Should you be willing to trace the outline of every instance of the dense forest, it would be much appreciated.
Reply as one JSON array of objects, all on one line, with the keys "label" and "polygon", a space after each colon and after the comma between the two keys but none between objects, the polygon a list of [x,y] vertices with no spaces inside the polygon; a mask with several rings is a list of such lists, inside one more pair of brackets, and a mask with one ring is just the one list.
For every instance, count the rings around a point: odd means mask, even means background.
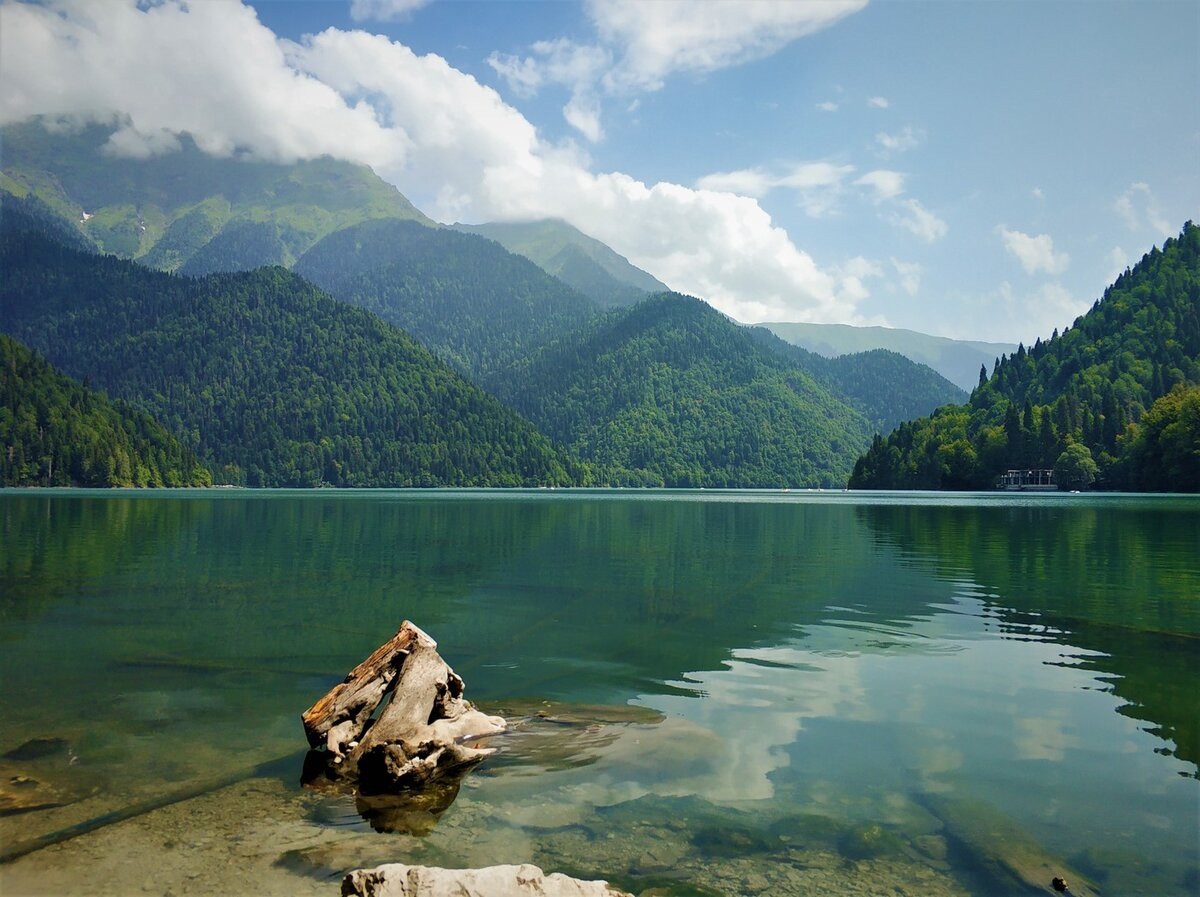
[{"label": "dense forest", "polygon": [[528,423],[431,356],[421,345],[366,311],[339,303],[281,267],[192,279],[154,272],[124,260],[75,252],[50,238],[39,225],[6,205],[0,255],[5,276],[0,287],[0,327],[41,353],[67,374],[85,379],[158,419],[213,468],[217,481],[262,486],[534,485],[579,482],[584,473]]},{"label": "dense forest", "polygon": [[700,300],[662,293],[626,310],[614,310],[589,326],[557,340],[491,381],[494,392],[579,456],[603,468],[628,471],[626,482],[637,485],[692,487],[768,487],[842,485],[853,458],[867,444],[871,432],[868,420],[834,396],[794,363],[761,347],[748,332]]},{"label": "dense forest", "polygon": [[875,432],[887,433],[903,422],[928,413],[942,405],[961,402],[967,394],[927,365],[917,363],[897,353],[882,349],[858,352],[827,358],[783,340],[766,327],[754,326],[747,330],[760,344],[797,364],[833,393],[842,398],[866,417]]},{"label": "dense forest", "polygon": [[1180,235],[1147,253],[1133,269],[1125,271],[1072,327],[998,360],[989,377],[985,368],[967,405],[941,408],[933,416],[903,424],[886,439],[878,438],[858,462],[849,483],[852,488],[990,489],[997,475],[1010,468],[1054,468],[1061,487],[1200,492],[1200,415],[1196,390],[1200,380],[1200,229],[1188,221]]},{"label": "dense forest", "polygon": [[105,395],[59,373],[43,358],[11,338],[0,333],[0,486],[202,486],[212,484],[210,472],[197,462],[196,456],[153,419],[122,402],[110,402]]},{"label": "dense forest", "polygon": [[495,241],[511,252],[528,258],[545,271],[561,280],[602,307],[626,306],[634,304],[652,294],[669,291],[668,286],[634,265],[603,243],[587,236],[562,220],[551,219],[531,222],[490,223],[477,225],[454,224],[454,230],[480,235]]},{"label": "dense forest", "polygon": [[483,237],[421,226],[409,221],[379,220],[350,227],[324,238],[297,262],[295,271],[342,301],[363,307],[410,333],[430,349],[476,380],[523,357],[539,344],[584,324],[596,311],[595,304],[522,257]]}]

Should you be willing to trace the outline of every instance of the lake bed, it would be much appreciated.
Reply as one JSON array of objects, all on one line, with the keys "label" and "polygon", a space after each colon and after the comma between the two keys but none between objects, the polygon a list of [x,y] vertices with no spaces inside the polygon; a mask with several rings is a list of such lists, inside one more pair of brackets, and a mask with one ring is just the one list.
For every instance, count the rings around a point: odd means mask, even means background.
[{"label": "lake bed", "polygon": [[[994,824],[1015,851],[1035,849],[1115,894],[1190,894],[1200,889],[1195,837],[1200,786],[1200,499],[1157,496],[652,491],[506,491],[116,492],[0,491],[0,703],[4,772],[46,783],[62,806],[0,816],[0,844],[13,856],[0,866],[3,893],[334,893],[347,869],[394,860],[460,867],[519,862],[665,894],[812,893],[1007,894],[971,831]],[[513,737],[469,776],[451,806],[407,831],[376,832],[352,801],[299,788],[304,739],[298,715],[407,619],[429,631],[477,704],[520,721],[543,713],[594,719],[534,745]]]}]

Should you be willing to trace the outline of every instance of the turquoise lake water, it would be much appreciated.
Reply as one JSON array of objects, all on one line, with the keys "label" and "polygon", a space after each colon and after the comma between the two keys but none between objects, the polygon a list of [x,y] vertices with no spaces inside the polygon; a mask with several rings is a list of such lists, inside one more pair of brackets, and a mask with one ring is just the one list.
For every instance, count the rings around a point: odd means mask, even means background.
[{"label": "turquoise lake water", "polygon": [[[0,890],[5,894],[153,890],[195,894],[224,887],[215,865],[243,863],[258,893],[333,893],[348,868],[391,860],[461,866],[522,861],[655,894],[823,893],[1013,894],[977,831],[1004,832],[993,852],[1057,863],[1109,894],[1200,894],[1200,498],[1151,496],[757,492],[508,491],[113,492],[0,490],[0,750],[4,775],[44,789],[56,806],[0,815]],[[351,799],[305,792],[298,784],[304,741],[298,715],[407,619],[431,634],[477,704],[525,724],[468,777],[452,805],[409,831],[375,832]],[[170,887],[142,883],[148,865],[162,868]]]}]

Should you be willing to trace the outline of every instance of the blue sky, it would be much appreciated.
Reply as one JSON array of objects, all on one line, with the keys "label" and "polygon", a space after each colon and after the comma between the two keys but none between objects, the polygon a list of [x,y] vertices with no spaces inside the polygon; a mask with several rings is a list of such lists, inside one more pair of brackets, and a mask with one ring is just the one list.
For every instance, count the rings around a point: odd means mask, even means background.
[{"label": "blue sky", "polygon": [[42,6],[0,5],[0,121],[39,114],[123,122],[114,152],[170,152],[174,134],[187,129],[213,152],[288,159],[328,153],[370,164],[430,215],[442,221],[564,217],[681,291],[698,295],[739,319],[888,324],[963,338],[1031,341],[1073,321],[1114,277],[1200,211],[1200,4],[1189,2],[750,2],[616,0],[588,3],[421,0],[159,4],[51,0]]}]

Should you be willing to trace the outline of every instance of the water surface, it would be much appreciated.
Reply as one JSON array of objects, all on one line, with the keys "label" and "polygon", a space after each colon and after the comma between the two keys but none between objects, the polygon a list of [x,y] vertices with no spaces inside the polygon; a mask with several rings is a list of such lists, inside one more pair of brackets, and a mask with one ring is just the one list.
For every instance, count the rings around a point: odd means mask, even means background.
[{"label": "water surface", "polygon": [[[1200,501],[1194,498],[741,492],[211,491],[199,492],[0,491],[0,754],[39,738],[43,756],[3,759],[3,771],[53,785],[65,806],[0,816],[0,842],[10,849],[116,812],[132,817],[0,865],[4,893],[95,893],[98,875],[143,887],[142,867],[155,866],[189,894],[224,887],[213,864],[247,872],[264,893],[333,893],[347,868],[391,860],[458,866],[520,861],[664,893],[863,893],[1007,893],[966,831],[982,818],[1113,893],[1196,894],[1200,753]],[[429,632],[484,708],[591,705],[642,708],[628,719],[612,713],[534,748],[516,741],[468,777],[456,802],[418,834],[376,834],[350,802],[299,790],[300,713],[408,618]],[[166,797],[190,798],[156,811]]]}]

